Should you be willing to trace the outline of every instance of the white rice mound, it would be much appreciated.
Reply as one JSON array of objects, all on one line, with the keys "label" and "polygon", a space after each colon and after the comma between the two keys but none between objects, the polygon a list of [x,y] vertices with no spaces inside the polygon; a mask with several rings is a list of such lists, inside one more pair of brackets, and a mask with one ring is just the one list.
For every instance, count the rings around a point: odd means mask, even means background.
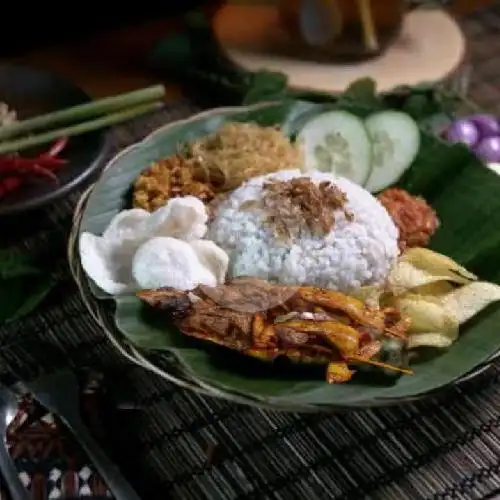
[{"label": "white rice mound", "polygon": [[[304,174],[299,170],[287,170],[251,179],[232,192],[220,205],[214,218],[210,223],[207,237],[212,240],[229,254],[230,260],[228,272],[230,277],[253,276],[288,285],[310,285],[338,290],[347,293],[362,286],[378,284],[384,281],[399,254],[398,243],[398,230],[384,207],[367,191],[358,185],[346,179],[329,173],[315,172]],[[263,194],[262,184],[270,179],[287,180],[298,177],[309,177],[313,182],[332,181],[347,195],[347,204],[343,207],[353,214],[353,221],[346,220],[343,210],[337,210],[334,228],[325,236],[317,236],[306,230],[301,231],[292,241],[284,241],[274,235],[272,228],[265,225],[258,210],[240,210],[240,205],[251,200],[259,200]]]}]

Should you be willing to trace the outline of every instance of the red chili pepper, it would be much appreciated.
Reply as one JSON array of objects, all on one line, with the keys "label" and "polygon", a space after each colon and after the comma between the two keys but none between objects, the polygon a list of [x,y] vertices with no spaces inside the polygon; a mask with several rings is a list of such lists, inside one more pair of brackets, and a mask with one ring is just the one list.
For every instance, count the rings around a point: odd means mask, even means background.
[{"label": "red chili pepper", "polygon": [[0,157],[0,174],[3,173],[17,172],[21,173],[25,170],[27,173],[37,165],[52,169],[59,167],[67,163],[66,160],[51,157],[33,158],[9,157]]},{"label": "red chili pepper", "polygon": [[52,182],[57,184],[59,181],[57,177],[52,170],[46,168],[41,165],[37,164],[35,164],[32,168],[30,173],[44,177],[46,177],[52,181]]},{"label": "red chili pepper", "polygon": [[16,190],[23,184],[23,180],[19,177],[6,177],[0,181],[0,199],[4,197],[10,193]]},{"label": "red chili pepper", "polygon": [[55,157],[59,155],[66,147],[68,143],[68,139],[67,137],[63,137],[54,142],[54,143],[51,147],[48,152],[43,154],[42,156]]},{"label": "red chili pepper", "polygon": [[58,179],[54,172],[54,165],[59,165],[59,163],[47,162],[43,160],[31,159],[30,160],[18,158],[10,159],[0,158],[0,176],[24,178],[35,177],[43,177],[48,178],[52,183],[57,183]]},{"label": "red chili pepper", "polygon": [[48,151],[35,158],[25,158],[17,156],[10,156],[0,157],[0,199],[17,189],[28,181],[30,177],[43,177],[48,179],[52,182],[57,183],[58,179],[54,172],[67,163],[67,160],[57,157],[65,148],[68,142],[68,138],[61,138],[54,142]]}]

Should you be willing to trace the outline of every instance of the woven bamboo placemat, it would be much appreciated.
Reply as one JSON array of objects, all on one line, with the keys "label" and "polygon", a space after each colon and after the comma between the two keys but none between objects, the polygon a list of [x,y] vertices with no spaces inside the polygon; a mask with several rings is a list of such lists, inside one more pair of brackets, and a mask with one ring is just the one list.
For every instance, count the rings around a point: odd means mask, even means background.
[{"label": "woven bamboo placemat", "polygon": [[[398,407],[330,415],[282,414],[258,410],[200,396],[178,389],[139,368],[127,366],[101,334],[88,315],[68,272],[65,260],[65,241],[70,228],[73,209],[79,192],[36,216],[9,222],[0,227],[4,240],[29,247],[55,241],[60,243],[53,259],[58,259],[63,280],[54,298],[41,313],[0,329],[0,361],[29,371],[39,365],[52,365],[64,362],[59,357],[49,358],[41,351],[41,343],[56,346],[66,362],[96,367],[106,373],[111,386],[126,388],[127,396],[143,409],[115,424],[114,432],[120,442],[120,465],[145,500],[163,500],[167,498],[229,500],[242,499],[395,499],[460,499],[493,498],[500,487],[500,366],[495,366],[477,378],[434,399]],[[463,26],[469,37],[472,67],[470,97],[488,109],[500,113],[500,4],[464,20]],[[197,110],[190,102],[182,102],[115,130],[113,138],[114,151],[141,138],[160,124],[185,117]]]}]

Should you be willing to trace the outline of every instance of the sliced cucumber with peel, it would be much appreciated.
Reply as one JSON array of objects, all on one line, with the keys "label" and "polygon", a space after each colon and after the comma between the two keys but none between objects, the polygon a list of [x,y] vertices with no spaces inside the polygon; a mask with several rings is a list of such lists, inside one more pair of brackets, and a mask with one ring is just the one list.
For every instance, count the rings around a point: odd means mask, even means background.
[{"label": "sliced cucumber with peel", "polygon": [[305,156],[304,166],[306,171],[315,171],[330,172],[346,178],[362,186],[367,181],[371,168],[371,156],[372,146],[366,129],[362,120],[350,113],[339,110],[323,113],[310,120],[299,133],[298,139],[302,144]]},{"label": "sliced cucumber with peel", "polygon": [[399,111],[389,110],[376,113],[368,117],[365,122],[365,126],[372,144],[372,162],[370,174],[364,186],[368,191],[375,193],[385,189],[399,180],[406,170],[410,167],[418,152],[420,145],[420,131],[415,121],[407,114]]}]

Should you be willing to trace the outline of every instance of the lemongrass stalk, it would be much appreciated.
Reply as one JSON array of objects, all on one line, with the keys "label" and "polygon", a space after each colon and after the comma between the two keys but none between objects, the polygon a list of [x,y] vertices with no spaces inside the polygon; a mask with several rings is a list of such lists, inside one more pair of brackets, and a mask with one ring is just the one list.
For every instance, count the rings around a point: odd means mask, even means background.
[{"label": "lemongrass stalk", "polygon": [[158,85],[119,95],[102,99],[46,114],[0,127],[0,141],[9,138],[23,134],[31,133],[41,129],[46,129],[69,122],[76,123],[98,116],[118,111],[118,110],[135,106],[158,100],[164,97],[165,93],[165,89],[163,85]]},{"label": "lemongrass stalk", "polygon": [[361,20],[363,34],[364,38],[364,42],[367,50],[374,52],[379,49],[379,44],[376,32],[371,5],[371,0],[357,0],[358,4],[358,8]]},{"label": "lemongrass stalk", "polygon": [[137,106],[96,119],[80,123],[76,125],[58,129],[24,138],[5,142],[0,142],[0,155],[21,151],[36,146],[52,142],[62,137],[67,137],[79,135],[117,124],[154,110],[161,107],[161,103],[155,102]]}]

